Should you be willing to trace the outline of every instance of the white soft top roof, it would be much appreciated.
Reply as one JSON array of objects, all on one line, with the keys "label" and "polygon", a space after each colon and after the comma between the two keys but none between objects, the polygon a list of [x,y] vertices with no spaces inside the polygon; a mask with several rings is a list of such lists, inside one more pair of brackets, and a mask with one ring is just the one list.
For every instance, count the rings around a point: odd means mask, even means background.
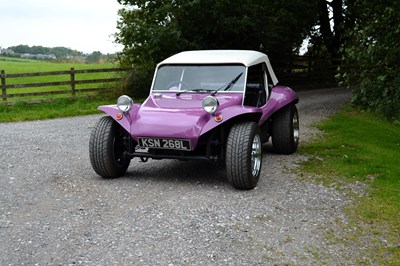
[{"label": "white soft top roof", "polygon": [[187,51],[176,54],[164,60],[159,64],[213,64],[238,63],[242,64],[246,66],[254,65],[262,62],[269,61],[267,55],[260,52],[255,51],[243,50],[199,50],[195,51]]},{"label": "white soft top roof", "polygon": [[246,67],[254,65],[265,62],[272,80],[272,81],[275,86],[278,82],[271,65],[268,56],[265,54],[257,51],[245,50],[199,50],[195,51],[187,51],[176,54],[166,59],[158,64],[158,66],[168,64],[233,64],[237,63],[245,65]]}]

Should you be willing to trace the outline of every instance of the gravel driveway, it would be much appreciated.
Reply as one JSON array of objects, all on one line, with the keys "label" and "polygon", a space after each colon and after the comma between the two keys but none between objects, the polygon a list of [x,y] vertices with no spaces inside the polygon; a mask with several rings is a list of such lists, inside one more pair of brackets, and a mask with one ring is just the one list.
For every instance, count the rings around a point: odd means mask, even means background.
[{"label": "gravel driveway", "polygon": [[[21,123],[0,123],[0,265],[72,265],[76,264],[93,265],[126,264],[149,265],[239,265],[348,264],[357,250],[348,251],[338,244],[331,244],[324,238],[327,231],[335,228],[335,221],[345,219],[342,208],[348,201],[344,195],[334,189],[300,179],[291,171],[302,158],[299,154],[287,156],[273,154],[265,144],[262,175],[256,189],[251,191],[234,190],[228,183],[223,169],[207,162],[183,162],[175,160],[150,160],[146,164],[134,159],[125,177],[105,180],[95,175],[90,165],[88,147],[90,131],[101,115],[88,116]],[[350,98],[349,92],[341,89],[327,89],[320,91],[305,91],[300,93],[301,145],[314,138],[318,133],[313,124],[330,115]]]}]

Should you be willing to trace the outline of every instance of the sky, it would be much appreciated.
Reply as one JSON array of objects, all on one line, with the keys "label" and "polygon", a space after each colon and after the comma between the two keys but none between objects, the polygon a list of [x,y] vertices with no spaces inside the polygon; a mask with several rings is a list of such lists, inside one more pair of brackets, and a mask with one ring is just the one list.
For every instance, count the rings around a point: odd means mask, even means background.
[{"label": "sky", "polygon": [[55,47],[60,46],[69,48],[86,53],[91,53],[98,50],[104,54],[117,52],[122,50],[122,46],[115,44],[113,34],[117,32],[116,26],[118,18],[118,9],[122,8],[116,0],[0,0],[0,47],[5,48],[22,44],[31,46],[36,45],[40,45],[46,47]]}]

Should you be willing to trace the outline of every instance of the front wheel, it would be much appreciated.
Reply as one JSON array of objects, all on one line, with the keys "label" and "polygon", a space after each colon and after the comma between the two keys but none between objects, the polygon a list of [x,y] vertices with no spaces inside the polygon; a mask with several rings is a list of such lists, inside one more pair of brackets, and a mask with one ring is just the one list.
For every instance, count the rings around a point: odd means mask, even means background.
[{"label": "front wheel", "polygon": [[228,180],[235,188],[242,189],[252,189],[256,186],[258,182],[262,164],[262,145],[260,131],[258,125],[253,122],[245,122],[236,124],[232,127],[228,136],[226,147],[226,167]]},{"label": "front wheel", "polygon": [[123,128],[109,116],[105,116],[100,119],[91,133],[89,145],[89,152],[91,164],[95,172],[99,175],[105,178],[115,178],[124,175],[130,163],[130,159],[124,157],[125,146],[124,143],[124,138],[127,134]]}]

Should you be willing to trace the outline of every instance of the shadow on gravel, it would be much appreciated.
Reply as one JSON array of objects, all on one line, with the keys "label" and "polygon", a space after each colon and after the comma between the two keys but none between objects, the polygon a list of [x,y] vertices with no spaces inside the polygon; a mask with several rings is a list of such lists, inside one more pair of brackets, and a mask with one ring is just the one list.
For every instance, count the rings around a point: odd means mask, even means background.
[{"label": "shadow on gravel", "polygon": [[274,152],[273,147],[271,142],[267,142],[269,143],[263,144],[263,154],[274,154]]},{"label": "shadow on gravel", "polygon": [[[145,184],[149,182],[160,183],[166,183],[172,185],[180,185],[185,184],[191,186],[200,184],[211,187],[220,186],[231,188],[228,182],[226,174],[225,167],[209,161],[191,161],[169,160],[155,160],[149,159],[147,163],[140,162],[137,158],[133,158],[126,174],[122,177],[114,179],[107,179],[112,182],[116,180],[130,180],[134,183],[139,184]],[[274,155],[273,148],[270,142],[263,146],[264,157]]]},{"label": "shadow on gravel", "polygon": [[174,185],[189,184],[187,185],[203,184],[212,187],[218,185],[225,185],[229,186],[224,168],[211,162],[205,161],[190,161],[168,160],[150,160],[146,163],[142,163],[138,162],[134,159],[126,174],[123,178],[131,179],[133,181],[142,183],[143,182],[166,182]]}]

